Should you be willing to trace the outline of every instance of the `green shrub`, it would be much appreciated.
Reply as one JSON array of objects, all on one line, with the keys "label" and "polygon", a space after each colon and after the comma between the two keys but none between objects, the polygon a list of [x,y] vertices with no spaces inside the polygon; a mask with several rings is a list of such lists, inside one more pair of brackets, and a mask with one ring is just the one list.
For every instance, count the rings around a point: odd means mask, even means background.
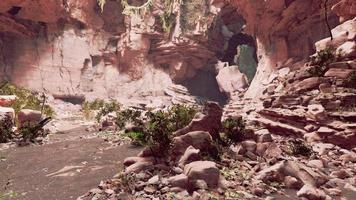
[{"label": "green shrub", "polygon": [[5,82],[0,89],[0,95],[16,95],[17,99],[11,106],[15,111],[16,116],[21,109],[30,109],[40,111],[45,115],[49,117],[53,116],[55,114],[53,109],[50,106],[45,104],[45,96],[42,95],[41,97],[35,94],[30,91],[20,87],[17,87],[13,85],[6,83]]},{"label": "green shrub", "polygon": [[222,122],[222,131],[224,135],[223,137],[223,141],[228,145],[234,144],[243,140],[244,135],[246,131],[246,126],[244,120],[243,121],[242,117],[236,118],[229,117]]},{"label": "green shrub", "polygon": [[116,118],[115,123],[116,125],[120,130],[125,128],[125,125],[128,123],[133,123],[133,125],[137,127],[141,127],[143,126],[143,122],[141,116],[142,112],[138,110],[132,109],[124,109],[126,110],[118,111],[116,113]]},{"label": "green shrub", "polygon": [[92,119],[92,117],[93,111],[98,110],[100,110],[105,105],[105,101],[101,99],[95,99],[94,101],[90,102],[87,101],[82,104],[82,106],[81,110],[86,120]]},{"label": "green shrub", "polygon": [[197,108],[190,106],[177,104],[172,106],[168,109],[169,119],[172,125],[171,130],[173,132],[174,132],[186,126],[190,123],[194,116],[197,112]]},{"label": "green shrub", "polygon": [[112,100],[106,103],[104,103],[104,104],[100,109],[95,118],[99,122],[101,118],[102,117],[112,112],[115,112],[119,110],[121,106],[121,104],[114,100]]},{"label": "green shrub", "polygon": [[181,3],[181,8],[182,14],[180,18],[180,21],[183,32],[194,30],[198,22],[197,20],[201,17],[206,17],[208,13],[209,8],[208,4],[209,4],[207,0],[182,0]]},{"label": "green shrub", "polygon": [[35,139],[39,137],[44,137],[49,133],[43,129],[44,126],[48,123],[49,123],[52,118],[51,117],[47,117],[38,123],[32,122],[26,122],[22,124],[21,125],[18,129],[18,134],[21,138],[21,141],[25,143],[26,144],[29,142],[35,142]]},{"label": "green shrub", "polygon": [[314,56],[310,57],[310,65],[315,67],[310,68],[308,71],[312,76],[323,76],[327,70],[328,68],[328,64],[333,63],[331,62],[336,62],[339,58],[341,54],[341,52],[336,53],[334,49],[330,47],[328,47],[324,49],[317,52],[318,53]]},{"label": "green shrub", "polygon": [[104,100],[100,99],[95,99],[95,100],[91,102],[87,102],[87,101],[82,104],[81,112],[82,112],[86,120],[87,119],[92,119],[92,116],[94,111],[98,111],[95,117],[95,119],[99,122],[101,118],[102,117],[112,112],[115,112],[119,110],[121,106],[118,102],[114,100],[110,100],[109,102],[105,102]]},{"label": "green shrub", "polygon": [[4,143],[10,141],[12,138],[13,140],[13,129],[12,131],[13,125],[14,125],[12,120],[10,116],[6,115],[2,116],[0,116],[0,143]]},{"label": "green shrub", "polygon": [[311,156],[312,152],[312,151],[311,147],[307,145],[304,141],[299,139],[297,139],[289,141],[289,145],[290,153],[293,155],[300,155],[308,157]]},{"label": "green shrub", "polygon": [[174,13],[173,15],[173,8],[174,0],[165,0],[164,3],[164,5],[165,9],[163,14],[159,16],[162,25],[163,31],[169,34],[174,26],[175,24],[176,17]]},{"label": "green shrub", "polygon": [[135,145],[143,146],[147,145],[148,140],[147,136],[149,136],[143,132],[129,131],[131,132],[125,133],[127,137],[128,137],[133,141],[131,142]]},{"label": "green shrub", "polygon": [[130,131],[125,134],[131,139],[134,144],[143,145],[147,145],[155,148],[151,149],[156,149],[160,152],[155,152],[157,156],[165,156],[169,151],[172,138],[172,133],[188,125],[193,118],[197,111],[195,107],[192,107],[184,105],[173,105],[166,110],[162,110],[154,111],[150,110],[146,112],[144,117],[142,116],[140,111],[129,109],[118,112],[117,113],[116,125],[121,129],[125,127],[126,123],[132,123],[137,129]]},{"label": "green shrub", "polygon": [[146,13],[150,11],[153,5],[153,0],[148,0],[143,4],[140,6],[131,6],[128,2],[128,0],[121,0],[121,3],[124,9],[123,12],[124,15],[130,15],[128,16],[135,15],[141,15],[141,16],[146,14]]},{"label": "green shrub", "polygon": [[46,136],[46,133],[42,126],[36,123],[26,122],[25,123],[21,125],[21,126],[18,130],[18,132],[23,142],[27,143],[30,142],[34,142],[36,138],[41,137],[39,136],[43,137]]}]

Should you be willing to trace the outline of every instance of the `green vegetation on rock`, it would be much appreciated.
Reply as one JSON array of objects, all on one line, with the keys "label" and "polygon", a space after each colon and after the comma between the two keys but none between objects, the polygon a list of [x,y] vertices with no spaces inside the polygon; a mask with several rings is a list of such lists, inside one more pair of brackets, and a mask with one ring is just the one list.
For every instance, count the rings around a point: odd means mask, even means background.
[{"label": "green vegetation on rock", "polygon": [[10,141],[13,137],[13,129],[12,131],[13,126],[13,122],[10,116],[6,115],[4,116],[0,116],[0,143],[4,143]]},{"label": "green vegetation on rock", "polygon": [[206,17],[208,8],[209,8],[209,2],[206,0],[181,0],[181,11],[182,11],[180,19],[181,27],[183,31],[183,32],[190,31],[194,30],[198,21],[202,18]]},{"label": "green vegetation on rock", "polygon": [[338,60],[341,54],[341,52],[336,53],[334,49],[330,47],[328,47],[324,49],[317,52],[316,55],[310,57],[310,65],[312,66],[314,66],[307,71],[313,76],[323,76],[327,70],[330,63],[335,62]]},{"label": "green vegetation on rock", "polygon": [[49,117],[53,116],[55,114],[52,108],[44,102],[46,98],[44,95],[40,95],[36,93],[34,93],[26,89],[19,87],[17,87],[8,83],[4,83],[0,89],[0,95],[14,95],[17,97],[16,101],[10,106],[15,110],[15,114],[17,114],[20,110],[25,109],[29,109],[33,110],[42,111],[43,114]]},{"label": "green vegetation on rock", "polygon": [[121,3],[124,9],[123,12],[124,15],[134,15],[132,14],[139,15],[143,15],[150,11],[153,4],[153,1],[151,0],[147,0],[147,2],[140,6],[131,6],[128,2],[127,0],[121,0]]},{"label": "green vegetation on rock", "polygon": [[246,127],[245,123],[241,117],[237,118],[230,118],[232,117],[225,119],[222,123],[223,126],[222,131],[224,135],[223,138],[224,140],[228,145],[235,144],[242,141],[245,133],[246,131]]}]

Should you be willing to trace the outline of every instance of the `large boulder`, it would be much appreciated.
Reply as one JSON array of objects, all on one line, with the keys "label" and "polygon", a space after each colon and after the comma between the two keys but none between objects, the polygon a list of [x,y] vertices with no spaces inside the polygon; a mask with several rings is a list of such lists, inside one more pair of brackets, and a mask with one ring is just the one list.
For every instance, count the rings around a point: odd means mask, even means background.
[{"label": "large boulder", "polygon": [[172,149],[171,153],[172,160],[174,160],[178,159],[185,153],[187,148],[191,146],[196,149],[203,151],[208,151],[211,147],[212,138],[210,134],[208,132],[202,131],[194,131],[180,136],[174,137],[172,143]]},{"label": "large boulder", "polygon": [[216,79],[218,83],[220,91],[229,94],[231,94],[241,89],[245,89],[248,85],[247,77],[242,73],[239,71],[238,66],[229,66],[221,69],[216,77]]},{"label": "large boulder", "polygon": [[29,123],[33,123],[35,124],[40,122],[42,118],[42,115],[40,111],[37,111],[29,109],[22,109],[18,114],[18,118],[19,126],[21,126],[25,123],[27,122]]},{"label": "large boulder", "polygon": [[188,181],[191,183],[195,183],[196,181],[201,180],[205,181],[207,183],[208,187],[213,188],[218,186],[219,182],[220,175],[219,170],[214,162],[210,161],[196,161],[186,165],[184,168],[184,174],[188,177]]},{"label": "large boulder", "polygon": [[219,138],[219,131],[221,127],[222,108],[216,103],[214,102],[208,102],[205,107],[203,113],[197,113],[192,120],[189,125],[175,132],[174,135],[177,136],[183,135],[190,132],[195,131],[204,131],[209,132],[214,139]]},{"label": "large boulder", "polygon": [[0,98],[0,106],[2,106],[6,107],[11,105],[15,102],[17,97],[14,95],[1,95]]},{"label": "large boulder", "polygon": [[189,146],[186,150],[182,157],[179,159],[178,163],[179,167],[184,168],[185,165],[194,161],[198,161],[200,158],[200,154],[199,156],[200,151],[199,149],[195,149],[193,146]]},{"label": "large boulder", "polygon": [[15,112],[13,108],[5,107],[0,107],[0,115],[4,115],[3,116],[5,115],[10,116],[11,119],[14,120],[15,114]]},{"label": "large boulder", "polygon": [[152,167],[154,162],[154,158],[152,157],[129,157],[125,159],[123,165],[124,163],[125,169],[125,173],[137,173],[143,170],[144,170],[148,169]]}]

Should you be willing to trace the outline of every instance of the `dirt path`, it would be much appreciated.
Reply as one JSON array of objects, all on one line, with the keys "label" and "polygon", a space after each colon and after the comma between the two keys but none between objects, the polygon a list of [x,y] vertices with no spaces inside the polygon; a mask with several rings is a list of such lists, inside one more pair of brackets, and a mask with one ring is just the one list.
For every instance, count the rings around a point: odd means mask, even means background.
[{"label": "dirt path", "polygon": [[138,153],[139,149],[126,145],[114,147],[103,141],[103,139],[97,138],[86,139],[78,136],[87,134],[82,128],[69,131],[64,134],[53,136],[57,142],[40,146],[17,147],[2,151],[0,153],[3,159],[0,163],[0,195],[12,191],[17,196],[11,199],[36,200],[64,200],[75,199],[89,190],[96,187],[101,180],[105,180],[113,177],[119,170],[122,166],[122,162],[125,157],[134,155]]}]

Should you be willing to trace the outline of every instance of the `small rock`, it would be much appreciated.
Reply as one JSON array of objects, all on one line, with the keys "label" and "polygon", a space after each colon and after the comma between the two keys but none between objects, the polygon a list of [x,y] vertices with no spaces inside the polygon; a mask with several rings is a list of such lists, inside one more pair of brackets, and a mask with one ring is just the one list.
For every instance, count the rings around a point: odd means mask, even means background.
[{"label": "small rock", "polygon": [[294,189],[300,189],[303,185],[299,180],[294,177],[290,176],[285,176],[284,181],[285,184],[287,188]]},{"label": "small rock", "polygon": [[146,193],[151,194],[155,193],[157,190],[157,188],[156,187],[152,185],[149,185],[145,187],[144,190]]},{"label": "small rock", "polygon": [[179,175],[178,175],[168,178],[168,182],[169,182],[171,186],[176,187],[184,188],[187,187],[188,183],[188,177],[186,175],[182,174],[181,174]]},{"label": "small rock", "polygon": [[193,146],[189,146],[186,150],[182,157],[180,158],[178,162],[179,167],[184,168],[185,165],[194,161],[200,160],[200,154],[199,156],[200,151],[199,149],[195,149]]},{"label": "small rock", "polygon": [[331,172],[330,177],[343,179],[347,178],[351,176],[346,170],[341,169],[341,170]]},{"label": "small rock", "polygon": [[266,151],[264,155],[265,156],[269,158],[274,158],[278,157],[282,154],[282,150],[280,148],[277,143],[271,142],[273,143],[270,143],[266,150]]},{"label": "small rock", "polygon": [[323,83],[319,85],[319,88],[320,92],[325,93],[332,93],[333,91],[333,90],[330,84],[328,83]]},{"label": "small rock", "polygon": [[186,165],[184,168],[184,174],[188,177],[188,181],[193,182],[197,180],[204,180],[207,184],[208,186],[213,188],[217,186],[219,181],[220,175],[219,170],[216,166],[216,163],[215,163],[211,161],[196,161]]},{"label": "small rock", "polygon": [[355,187],[352,185],[348,183],[346,183],[344,187],[345,189],[350,190],[354,192],[356,192],[356,187]]},{"label": "small rock", "polygon": [[312,133],[307,133],[303,135],[304,140],[305,140],[310,143],[311,142],[317,142],[322,141],[322,139],[319,134],[315,132],[310,132]]},{"label": "small rock", "polygon": [[305,185],[297,192],[297,196],[299,197],[303,197],[308,199],[309,200],[322,200],[326,199],[326,196],[324,192],[323,191],[311,186],[312,185]]},{"label": "small rock", "polygon": [[248,151],[253,152],[255,152],[256,148],[257,145],[255,141],[249,140],[241,142],[242,147]]},{"label": "small rock", "polygon": [[160,184],[159,183],[159,181],[160,179],[158,175],[154,176],[148,180],[148,183],[154,185]]},{"label": "small rock", "polygon": [[313,104],[308,106],[308,111],[307,113],[309,117],[317,121],[324,121],[327,117],[327,115],[323,106],[319,104]]},{"label": "small rock", "polygon": [[179,174],[183,173],[183,169],[179,167],[173,167],[172,170],[174,173]]},{"label": "small rock", "polygon": [[323,161],[321,160],[310,160],[307,164],[307,166],[316,168],[321,169],[324,167]]},{"label": "small rock", "polygon": [[318,134],[324,137],[332,135],[335,133],[336,133],[336,131],[327,127],[320,127],[317,131]]},{"label": "small rock", "polygon": [[342,192],[340,189],[336,188],[328,188],[327,191],[330,195],[335,196],[340,196]]},{"label": "small rock", "polygon": [[261,196],[265,194],[265,190],[259,187],[255,187],[252,189],[252,193],[257,196]]},{"label": "small rock", "polygon": [[263,143],[266,142],[270,142],[274,141],[272,139],[272,137],[269,131],[267,130],[269,129],[264,129],[260,130],[255,132],[255,133],[257,136],[257,142]]},{"label": "small rock", "polygon": [[111,195],[115,193],[114,190],[110,189],[106,189],[105,192],[107,194]]},{"label": "small rock", "polygon": [[203,180],[196,180],[194,183],[194,187],[197,189],[201,189],[205,190],[209,188],[208,187],[207,183]]},{"label": "small rock", "polygon": [[345,154],[341,156],[340,157],[340,161],[341,159],[343,163],[345,163],[352,162],[352,163],[356,162],[356,154],[354,153],[350,153],[352,152]]}]

